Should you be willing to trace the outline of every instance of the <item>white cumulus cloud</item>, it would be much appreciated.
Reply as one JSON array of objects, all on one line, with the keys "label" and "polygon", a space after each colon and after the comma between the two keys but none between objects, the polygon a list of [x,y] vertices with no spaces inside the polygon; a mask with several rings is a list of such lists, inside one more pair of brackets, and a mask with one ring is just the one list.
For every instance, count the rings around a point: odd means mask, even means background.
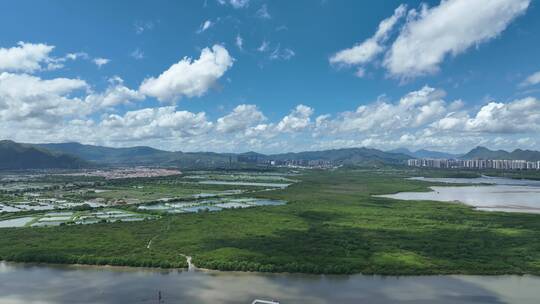
[{"label": "white cumulus cloud", "polygon": [[239,50],[243,50],[243,38],[238,34],[235,39],[235,43]]},{"label": "white cumulus cloud", "polygon": [[95,64],[100,68],[105,65],[109,63],[111,59],[103,58],[99,57],[101,58],[94,58],[93,60],[94,64]]},{"label": "white cumulus cloud", "polygon": [[116,76],[108,80],[110,84],[105,92],[99,93],[93,93],[89,95],[84,100],[93,107],[96,108],[113,108],[118,105],[123,104],[128,104],[133,101],[139,101],[144,100],[145,96],[136,90],[129,89],[128,87],[124,86],[123,81],[120,77]]},{"label": "white cumulus cloud", "polygon": [[380,22],[378,29],[373,36],[350,48],[342,50],[334,54],[329,60],[331,64],[340,64],[349,65],[364,64],[371,61],[384,50],[384,46],[382,45],[388,38],[389,33],[400,18],[404,16],[406,9],[406,5],[401,5],[395,9],[394,14],[390,17]]},{"label": "white cumulus cloud", "polygon": [[470,132],[511,134],[533,132],[540,132],[540,100],[532,97],[528,97],[507,103],[497,102],[490,102],[480,108],[476,114],[472,115],[466,112],[461,112],[451,113],[439,121],[434,123],[434,127],[443,130],[466,131]]},{"label": "white cumulus cloud", "polygon": [[238,9],[247,7],[249,4],[250,0],[217,0],[217,1],[220,5],[224,5],[228,4],[232,6],[233,8]]},{"label": "white cumulus cloud", "polygon": [[289,133],[302,131],[309,127],[311,123],[311,116],[314,112],[313,108],[300,104],[293,110],[292,110],[290,114],[286,116],[277,124],[276,129],[281,132],[289,132]]},{"label": "white cumulus cloud", "polygon": [[217,120],[216,129],[219,132],[226,133],[241,132],[245,131],[249,127],[255,126],[267,119],[266,118],[261,111],[259,111],[256,105],[243,104],[238,106],[229,114]]},{"label": "white cumulus cloud", "polygon": [[419,90],[411,92],[400,99],[398,103],[390,103],[384,100],[380,100],[370,104],[360,106],[354,111],[340,113],[336,119],[330,120],[326,117],[317,121],[319,133],[329,132],[333,134],[361,132],[365,132],[375,134],[402,132],[409,128],[416,128],[431,122],[446,115],[446,103],[443,99],[445,92],[431,87],[426,86]]},{"label": "white cumulus cloud", "polygon": [[185,111],[178,111],[172,106],[167,107],[149,108],[133,111],[129,111],[122,115],[111,114],[107,116],[100,122],[99,127],[104,131],[110,132],[109,139],[124,141],[130,141],[157,138],[163,139],[168,138],[184,138],[199,135],[209,131],[212,127],[212,123],[208,121],[204,112],[196,113]]},{"label": "white cumulus cloud", "polygon": [[243,8],[248,6],[250,1],[251,0],[229,0],[230,5],[237,9],[239,8]]},{"label": "white cumulus cloud", "polygon": [[214,24],[211,20],[207,20],[202,23],[197,31],[197,33],[201,33],[207,30],[213,26]]},{"label": "white cumulus cloud", "polygon": [[6,48],[0,48],[0,72],[20,72],[31,73],[43,69],[45,64],[53,63],[54,59],[49,56],[49,54],[54,48],[54,46],[40,43],[36,44],[23,42],[19,42],[16,47]]},{"label": "white cumulus cloud", "polygon": [[263,40],[261,44],[257,49],[259,52],[264,52],[268,51],[270,45],[268,41],[264,40]]},{"label": "white cumulus cloud", "polygon": [[140,91],[144,94],[154,97],[161,101],[175,101],[184,96],[189,97],[199,97],[205,94],[224,74],[228,69],[232,67],[234,60],[223,46],[219,45],[215,45],[211,48],[202,49],[199,59],[195,60],[185,57],[177,63],[172,66],[156,78],[153,77],[145,79],[140,86]]},{"label": "white cumulus cloud", "polygon": [[384,65],[392,76],[404,79],[435,73],[439,70],[439,66],[448,55],[456,56],[473,46],[477,46],[496,37],[518,16],[524,13],[530,4],[530,0],[447,0],[432,8],[423,7],[420,11],[414,10],[410,12],[406,23],[385,57]]},{"label": "white cumulus cloud", "polygon": [[538,71],[528,76],[528,77],[519,85],[523,87],[528,86],[535,85],[540,83],[540,71]]},{"label": "white cumulus cloud", "polygon": [[89,113],[90,109],[87,103],[79,98],[70,96],[75,92],[87,89],[89,85],[84,81],[79,79],[57,78],[49,80],[44,80],[38,77],[26,74],[14,74],[5,72],[0,74],[0,120],[7,121],[25,121],[30,125],[41,126],[56,123],[70,117],[75,117],[82,116]]}]

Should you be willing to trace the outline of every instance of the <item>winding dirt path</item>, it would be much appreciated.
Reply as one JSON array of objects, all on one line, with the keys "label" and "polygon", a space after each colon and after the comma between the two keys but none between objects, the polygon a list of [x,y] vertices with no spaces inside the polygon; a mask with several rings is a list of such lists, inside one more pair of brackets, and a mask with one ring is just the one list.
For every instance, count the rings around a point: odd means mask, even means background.
[{"label": "winding dirt path", "polygon": [[148,242],[146,248],[149,249],[151,248],[152,242],[162,234],[169,231],[170,227],[170,220],[169,220],[165,229],[162,229],[162,232],[159,233],[152,237]]},{"label": "winding dirt path", "polygon": [[197,270],[197,268],[192,262],[192,258],[193,257],[189,256],[183,254],[179,254],[184,257],[185,257],[188,264],[188,271],[193,271]]}]

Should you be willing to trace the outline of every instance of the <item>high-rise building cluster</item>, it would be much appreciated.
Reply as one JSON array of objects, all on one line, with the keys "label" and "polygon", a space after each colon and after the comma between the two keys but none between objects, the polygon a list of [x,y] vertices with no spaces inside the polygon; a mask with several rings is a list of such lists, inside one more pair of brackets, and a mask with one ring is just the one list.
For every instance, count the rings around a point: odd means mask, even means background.
[{"label": "high-rise building cluster", "polygon": [[407,162],[408,166],[415,167],[440,168],[453,168],[476,169],[489,169],[512,170],[540,170],[540,161],[512,160],[497,160],[485,159],[487,160],[479,159],[468,160],[452,159],[409,159]]}]

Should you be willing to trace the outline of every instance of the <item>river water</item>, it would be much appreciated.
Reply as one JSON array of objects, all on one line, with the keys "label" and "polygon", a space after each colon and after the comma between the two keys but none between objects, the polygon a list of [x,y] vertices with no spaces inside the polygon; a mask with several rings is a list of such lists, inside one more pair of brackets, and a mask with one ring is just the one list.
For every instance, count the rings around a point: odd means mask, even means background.
[{"label": "river water", "polygon": [[110,267],[35,265],[0,262],[0,304],[15,304],[87,303],[98,304],[121,303],[158,303],[158,293],[161,292],[162,303],[226,303],[250,303],[255,299],[273,299],[283,304],[292,303],[308,303],[312,304],[327,303],[466,303],[540,303],[540,277],[526,276],[424,276],[390,277],[357,275],[345,276],[332,276],[281,274],[269,274],[226,272],[188,272]]},{"label": "river water", "polygon": [[[458,201],[473,206],[479,210],[492,211],[540,213],[540,181],[499,178],[482,177],[480,178],[413,178],[411,179],[432,182],[454,184],[477,184],[469,186],[436,186],[430,187],[432,191],[428,192],[402,192],[394,194],[384,195],[379,196],[383,197],[406,200],[428,200],[448,202],[453,202]],[[479,184],[490,184],[488,185],[477,185]]]}]

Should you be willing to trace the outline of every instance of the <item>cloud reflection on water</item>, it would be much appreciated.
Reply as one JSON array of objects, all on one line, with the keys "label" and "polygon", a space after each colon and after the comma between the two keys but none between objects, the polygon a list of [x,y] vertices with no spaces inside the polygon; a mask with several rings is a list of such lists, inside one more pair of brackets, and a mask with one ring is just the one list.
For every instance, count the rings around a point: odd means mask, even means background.
[{"label": "cloud reflection on water", "polygon": [[429,276],[389,277],[356,275],[350,276],[326,276],[291,274],[274,274],[166,271],[112,267],[68,266],[37,266],[21,264],[0,263],[0,303],[16,304],[88,303],[97,304],[126,303],[156,303],[158,291],[162,292],[164,303],[192,303],[196,304],[233,303],[249,303],[256,298],[275,299],[285,303],[308,303],[312,304],[333,303],[477,303],[538,303],[540,299],[536,292],[540,289],[540,278],[529,276]]}]

